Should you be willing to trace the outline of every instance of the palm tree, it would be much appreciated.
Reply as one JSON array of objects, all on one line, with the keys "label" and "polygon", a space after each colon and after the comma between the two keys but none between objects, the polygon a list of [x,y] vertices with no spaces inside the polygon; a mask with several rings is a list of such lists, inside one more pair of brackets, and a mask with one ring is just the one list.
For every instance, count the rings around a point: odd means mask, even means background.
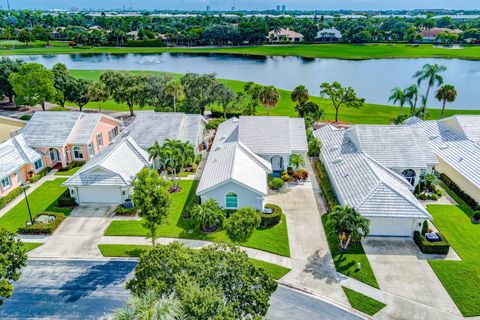
[{"label": "palm tree", "polygon": [[303,156],[304,155],[296,154],[292,154],[290,158],[290,164],[297,170],[305,165],[305,160]]},{"label": "palm tree", "polygon": [[398,87],[395,88],[391,90],[391,94],[389,98],[389,101],[393,101],[394,104],[398,102],[400,106],[400,115],[404,114],[403,113],[403,107],[406,101],[407,101],[407,97],[405,93],[405,91]]},{"label": "palm tree", "polygon": [[422,107],[422,113],[425,114],[425,110],[427,102],[429,95],[430,89],[435,86],[441,86],[443,83],[443,77],[439,74],[447,69],[445,66],[436,64],[425,64],[422,69],[416,72],[413,77],[417,79],[417,84],[420,85],[425,79],[427,82],[427,91],[426,91],[424,103]]},{"label": "palm tree", "polygon": [[357,212],[354,208],[348,207],[336,206],[332,212],[328,216],[328,223],[339,239],[341,249],[346,250],[351,241],[360,241],[362,237],[366,237],[369,233],[369,229],[370,221]]},{"label": "palm tree", "polygon": [[418,93],[419,95],[418,89],[418,85],[416,84],[412,84],[412,85],[406,88],[405,90],[405,94],[407,98],[407,100],[411,108],[411,114],[413,115],[415,112],[418,99]]},{"label": "palm tree", "polygon": [[152,289],[140,296],[135,296],[130,299],[125,307],[117,310],[113,316],[112,320],[160,320],[158,319],[167,320],[173,320],[184,319],[184,313],[180,301],[172,295],[168,296],[158,296]]},{"label": "palm tree", "polygon": [[154,161],[155,166],[158,170],[160,168],[159,163],[162,157],[162,147],[157,140],[156,142],[151,146],[147,148],[148,156],[149,154],[149,159],[150,161]]},{"label": "palm tree", "polygon": [[173,184],[173,189],[176,190],[178,189],[177,176],[177,172],[178,168],[182,168],[184,165],[184,157],[182,153],[182,141],[178,140],[170,139],[166,139],[164,143],[161,148],[160,161],[165,169],[166,171],[169,166],[172,169],[173,179],[172,178]]},{"label": "palm tree", "polygon": [[302,109],[301,111],[302,108],[309,99],[309,94],[308,90],[305,86],[301,85],[299,85],[292,91],[291,96],[291,101],[296,102],[296,106],[295,108],[299,115],[299,116],[303,116]]},{"label": "palm tree", "polygon": [[267,116],[269,115],[269,111],[275,107],[278,103],[280,98],[279,92],[277,90],[274,86],[265,86],[260,90],[259,95],[259,101],[265,108],[267,112]]},{"label": "palm tree", "polygon": [[222,209],[214,199],[208,199],[202,204],[198,204],[194,206],[191,210],[190,215],[190,220],[195,226],[199,228],[203,231],[208,231],[215,227],[220,226],[225,218],[225,213]]},{"label": "palm tree", "polygon": [[441,118],[443,118],[446,102],[454,102],[456,98],[457,94],[457,92],[454,86],[452,85],[446,84],[439,88],[435,96],[437,100],[442,102],[442,105]]},{"label": "palm tree", "polygon": [[180,169],[183,170],[185,166],[190,165],[194,162],[195,158],[195,152],[194,148],[190,142],[187,141],[182,143],[179,146],[181,153],[183,157],[182,162],[181,160],[182,165]]},{"label": "palm tree", "polygon": [[175,113],[176,111],[176,103],[177,99],[181,99],[184,95],[184,88],[180,81],[176,79],[174,79],[167,82],[165,90],[165,93],[173,98],[174,110]]}]

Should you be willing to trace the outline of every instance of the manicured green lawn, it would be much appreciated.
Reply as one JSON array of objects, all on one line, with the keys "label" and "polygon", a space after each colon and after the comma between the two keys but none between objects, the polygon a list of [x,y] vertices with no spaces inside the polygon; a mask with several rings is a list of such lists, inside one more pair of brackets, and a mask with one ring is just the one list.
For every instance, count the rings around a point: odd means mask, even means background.
[{"label": "manicured green lawn", "polygon": [[42,243],[35,243],[27,242],[23,242],[23,246],[26,251],[27,252],[28,252],[35,249],[36,248],[44,244]]},{"label": "manicured green lawn", "polygon": [[[354,123],[379,124],[386,124],[390,123],[391,119],[399,114],[399,108],[397,107],[367,103],[360,109],[344,108],[340,110],[339,121]],[[297,115],[294,109],[295,105],[290,99],[291,91],[279,89],[281,98],[276,108],[270,111],[270,115],[275,116],[287,116],[296,117]],[[330,100],[316,96],[320,92],[311,92],[312,95],[311,100],[319,104],[326,113],[326,120],[334,120],[335,112]],[[72,76],[93,80],[98,80],[103,71],[99,70],[70,70]],[[124,104],[118,104],[111,100],[102,103],[102,110],[127,111],[128,107]],[[447,109],[444,116],[449,116],[455,114],[480,114],[480,110],[451,110]],[[241,91],[245,82],[234,80],[222,80],[231,88],[236,91]],[[432,119],[436,119],[440,117],[440,109],[429,109]],[[85,108],[98,109],[98,103],[94,102],[90,102]],[[266,115],[266,111],[263,107],[259,107],[257,111],[257,115]],[[130,71],[134,73],[147,73],[152,74],[156,72],[144,71]],[[171,74],[175,77],[180,77],[180,74]],[[152,109],[150,106],[143,109]],[[74,104],[68,104],[74,106]]]},{"label": "manicured green lawn", "polygon": [[332,58],[356,60],[363,59],[394,58],[417,58],[424,57],[443,58],[480,59],[480,46],[467,46],[460,50],[453,50],[442,48],[436,48],[431,43],[418,46],[413,46],[409,44],[309,44],[275,45],[234,47],[182,48],[150,47],[96,47],[90,48],[68,47],[67,42],[51,42],[52,46],[48,48],[41,42],[35,42],[28,48],[18,42],[6,41],[0,41],[0,47],[6,47],[0,50],[0,54],[6,55],[21,54],[48,54],[81,53],[151,53],[174,52],[201,53],[216,53],[248,55],[277,56],[299,56],[309,58]]},{"label": "manicured green lawn", "polygon": [[386,306],[385,304],[360,293],[352,290],[345,287],[342,287],[352,307],[356,309],[369,315],[374,315]]},{"label": "manicured green lawn", "polygon": [[[182,192],[172,194],[172,209],[165,225],[160,226],[157,232],[159,237],[194,239],[208,240],[207,241],[231,243],[225,231],[221,230],[210,234],[205,234],[198,231],[189,232],[192,228],[189,223],[182,218],[182,213],[190,197],[193,196],[199,182],[195,180],[183,180],[179,182],[183,189]],[[287,227],[285,216],[281,223],[273,228],[265,229],[257,229],[248,241],[243,243],[238,243],[239,245],[253,248],[285,256],[290,256]],[[137,220],[118,220],[112,222],[105,232],[105,236],[146,236],[149,232],[142,226],[142,222]]]},{"label": "manicured green lawn", "polygon": [[55,173],[55,175],[64,176],[70,176],[77,172],[81,167],[82,166],[77,166],[79,167],[74,167],[68,170],[63,171],[59,171]]},{"label": "manicured green lawn", "polygon": [[[328,215],[322,215],[322,221],[326,232],[330,250],[332,254],[336,270],[341,273],[365,283],[378,289],[379,287],[368,259],[361,244],[351,244],[346,251],[340,249],[338,238],[327,224],[328,219]],[[361,262],[361,270],[357,270],[357,264]]]},{"label": "manicured green lawn", "polygon": [[[447,205],[429,205],[427,209],[431,214],[433,218],[433,223],[446,238],[461,258],[463,261],[450,261],[432,260],[428,262],[464,316],[480,316],[480,225],[473,224],[470,219],[473,212],[462,200],[455,196],[455,200],[459,203],[459,206]],[[452,192],[443,186],[450,194]]]},{"label": "manicured green lawn", "polygon": [[[55,207],[56,201],[67,189],[67,188],[61,185],[67,179],[59,179],[61,178],[49,181],[46,181],[29,195],[28,198],[32,214],[34,215],[43,211],[50,211],[69,212],[72,210],[67,208],[60,209]],[[10,231],[15,232],[17,231],[18,227],[24,225],[29,219],[28,209],[25,201],[22,201],[0,218],[0,226]]]},{"label": "manicured green lawn", "polygon": [[[138,257],[145,251],[152,247],[151,246],[145,245],[132,245],[110,244],[100,244],[98,246],[103,256],[108,257]],[[276,280],[280,279],[290,271],[290,269],[282,266],[270,263],[263,261],[250,258],[250,259],[255,265],[264,269],[270,276]]]}]

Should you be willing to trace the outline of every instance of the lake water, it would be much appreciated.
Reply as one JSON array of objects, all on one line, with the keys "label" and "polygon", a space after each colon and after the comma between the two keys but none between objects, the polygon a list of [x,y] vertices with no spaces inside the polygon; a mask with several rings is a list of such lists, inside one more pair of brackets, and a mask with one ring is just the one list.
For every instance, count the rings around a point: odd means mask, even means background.
[{"label": "lake water", "polygon": [[[311,95],[319,95],[319,83],[337,81],[344,85],[353,87],[359,96],[371,103],[388,104],[388,97],[392,88],[398,86],[403,88],[415,83],[411,76],[426,63],[437,63],[447,66],[447,71],[443,73],[444,82],[455,86],[458,93],[456,101],[446,107],[460,109],[480,109],[480,61],[426,58],[412,59],[382,59],[364,60],[314,59],[295,57],[267,57],[206,54],[161,53],[163,54],[71,54],[15,56],[26,61],[40,63],[50,68],[57,63],[62,62],[70,69],[97,70],[144,70],[183,73],[189,72],[202,73],[215,73],[221,78],[256,82],[290,90],[300,83],[308,87]],[[440,107],[440,103],[434,98],[434,92],[430,92],[429,107]]]}]

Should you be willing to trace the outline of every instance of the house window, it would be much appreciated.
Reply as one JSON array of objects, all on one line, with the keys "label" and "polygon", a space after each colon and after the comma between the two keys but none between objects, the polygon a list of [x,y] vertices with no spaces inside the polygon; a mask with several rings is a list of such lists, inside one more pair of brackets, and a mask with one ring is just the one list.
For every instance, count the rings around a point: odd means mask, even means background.
[{"label": "house window", "polygon": [[234,209],[238,208],[238,197],[236,193],[231,192],[226,195],[226,208],[229,209]]},{"label": "house window", "polygon": [[102,147],[103,145],[103,136],[101,132],[97,134],[97,143],[99,147]]},{"label": "house window", "polygon": [[118,127],[116,127],[112,129],[108,132],[109,140],[110,141],[112,141],[118,134]]},{"label": "house window", "polygon": [[93,156],[95,155],[94,146],[93,148],[93,144],[91,141],[88,145],[88,150],[89,156]]},{"label": "house window", "polygon": [[3,178],[1,181],[2,188],[5,190],[11,187],[11,181],[10,177],[6,176],[8,177]]},{"label": "house window", "polygon": [[415,182],[416,174],[414,170],[412,169],[407,169],[403,171],[402,174],[412,186],[413,186]]},{"label": "house window", "polygon": [[83,152],[83,148],[82,148],[79,146],[75,146],[73,149],[73,158],[76,159],[84,159]]},{"label": "house window", "polygon": [[35,170],[37,171],[43,167],[43,163],[42,159],[37,160],[34,164]]}]

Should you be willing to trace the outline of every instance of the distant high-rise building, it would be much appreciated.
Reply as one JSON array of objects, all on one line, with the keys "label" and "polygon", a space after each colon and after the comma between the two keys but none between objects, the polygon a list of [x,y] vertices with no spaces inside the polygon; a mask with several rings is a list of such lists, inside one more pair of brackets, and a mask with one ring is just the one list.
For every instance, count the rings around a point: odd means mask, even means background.
[{"label": "distant high-rise building", "polygon": [[276,6],[276,10],[278,13],[281,9],[281,6],[279,5]]},{"label": "distant high-rise building", "polygon": [[286,10],[286,5],[282,5],[282,12],[285,12]]},{"label": "distant high-rise building", "polygon": [[210,7],[208,4],[206,7],[206,11],[209,12],[210,11]]}]

